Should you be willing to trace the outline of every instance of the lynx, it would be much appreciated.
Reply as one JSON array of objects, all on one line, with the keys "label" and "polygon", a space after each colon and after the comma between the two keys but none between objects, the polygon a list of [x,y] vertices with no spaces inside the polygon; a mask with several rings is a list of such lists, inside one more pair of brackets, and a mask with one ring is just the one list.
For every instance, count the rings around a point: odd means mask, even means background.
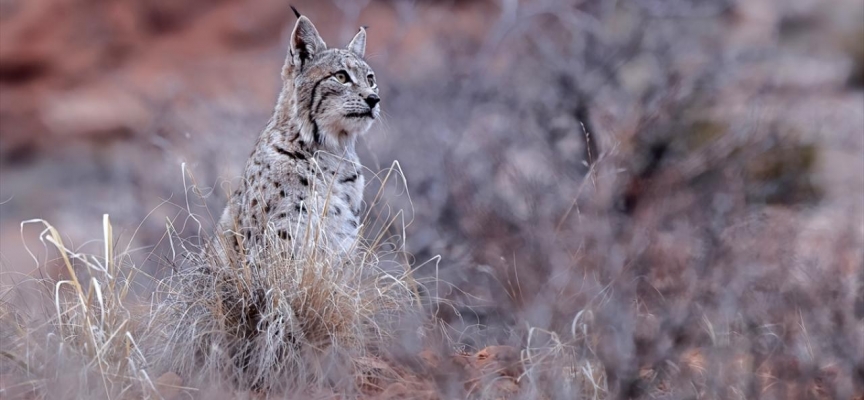
[{"label": "lynx", "polygon": [[311,21],[294,10],[298,18],[290,38],[289,52],[282,70],[283,87],[272,117],[260,136],[246,165],[241,186],[233,193],[218,224],[228,247],[237,251],[242,248],[251,259],[272,237],[296,250],[306,243],[314,243],[317,248],[341,254],[351,251],[358,236],[364,179],[355,148],[356,139],[365,133],[380,114],[380,99],[374,73],[365,61],[366,27],[361,28],[345,48],[328,48]]}]

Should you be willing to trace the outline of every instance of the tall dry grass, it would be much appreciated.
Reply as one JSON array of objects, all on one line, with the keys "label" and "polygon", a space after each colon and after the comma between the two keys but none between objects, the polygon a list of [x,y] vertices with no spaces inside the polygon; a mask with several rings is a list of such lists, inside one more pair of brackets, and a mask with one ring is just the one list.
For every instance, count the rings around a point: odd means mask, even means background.
[{"label": "tall dry grass", "polygon": [[[228,260],[218,248],[222,241],[203,238],[200,242],[180,237],[169,220],[166,234],[171,250],[166,262],[173,272],[163,277],[150,276],[133,262],[132,250],[115,251],[116,239],[108,215],[104,216],[101,254],[79,253],[65,244],[59,231],[44,220],[25,221],[21,227],[37,224],[45,228],[36,236],[45,246],[41,260],[31,251],[37,264],[46,266],[57,260],[64,266],[63,279],[29,277],[3,290],[0,306],[0,391],[4,398],[162,398],[180,395],[205,396],[215,390],[227,398],[250,396],[276,397],[327,391],[353,396],[381,389],[382,379],[400,379],[401,374],[385,362],[388,344],[393,341],[400,315],[419,310],[419,287],[404,263],[400,230],[408,223],[403,214],[377,202],[400,173],[397,164],[384,173],[373,175],[380,191],[367,209],[364,240],[357,240],[352,258],[325,251],[302,251],[319,247],[311,241],[290,249],[273,232],[251,260]],[[55,253],[59,257],[49,261],[47,254]],[[324,237],[311,233],[307,238]]]},{"label": "tall dry grass", "polygon": [[[466,332],[437,318],[445,307],[458,314],[463,305],[437,297],[436,293],[460,289],[438,278],[413,279],[414,269],[439,262],[441,257],[418,263],[403,248],[404,229],[412,222],[411,212],[393,208],[382,199],[408,196],[398,162],[381,173],[372,174],[372,196],[352,258],[323,250],[311,240],[289,248],[271,231],[253,257],[230,260],[220,248],[224,241],[203,236],[192,239],[182,236],[171,220],[166,222],[167,255],[162,263],[171,272],[164,276],[150,274],[135,263],[134,249],[116,249],[118,241],[108,215],[104,215],[99,254],[72,249],[54,226],[43,220],[24,221],[21,228],[38,225],[42,251],[27,249],[43,270],[58,262],[64,268],[60,278],[40,273],[3,288],[0,318],[0,393],[5,398],[47,399],[312,398],[440,398],[449,394],[479,399],[509,397],[528,398],[571,396],[593,399],[608,399],[607,377],[593,349],[598,339],[590,309],[574,315],[569,333],[529,327],[526,343],[519,349],[503,347],[474,352],[458,346]],[[191,175],[190,193],[200,197],[203,193]],[[191,216],[182,220],[200,222],[205,217]]]},{"label": "tall dry grass", "polygon": [[26,279],[11,287],[3,288],[0,316],[0,349],[0,370],[2,374],[2,393],[9,398],[134,398],[158,396],[158,389],[147,370],[148,363],[142,345],[146,331],[146,313],[130,299],[138,270],[124,253],[115,253],[111,222],[106,214],[103,220],[104,254],[84,254],[67,247],[57,229],[43,219],[22,222],[22,234],[26,225],[36,224],[44,228],[37,236],[46,248],[59,255],[59,261],[65,270],[62,279],[40,278]]},{"label": "tall dry grass", "polygon": [[[302,252],[306,257],[298,258],[273,231],[251,261],[228,263],[211,248],[221,246],[221,241],[214,241],[204,252],[196,253],[186,261],[190,265],[162,284],[159,291],[162,299],[155,311],[159,347],[155,363],[182,376],[231,381],[238,389],[282,392],[288,389],[327,386],[350,392],[358,390],[356,376],[362,372],[362,363],[391,339],[386,327],[415,303],[414,289],[405,272],[386,271],[380,268],[372,249],[362,248],[354,259],[347,259],[325,252]],[[300,247],[307,248],[316,246],[310,243]]]}]

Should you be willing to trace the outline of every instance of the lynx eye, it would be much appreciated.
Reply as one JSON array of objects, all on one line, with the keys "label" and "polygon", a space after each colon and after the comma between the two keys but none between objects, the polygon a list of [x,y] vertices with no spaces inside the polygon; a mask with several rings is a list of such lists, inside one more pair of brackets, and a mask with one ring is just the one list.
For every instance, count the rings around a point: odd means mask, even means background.
[{"label": "lynx eye", "polygon": [[367,76],[367,80],[370,87],[374,87],[375,85],[375,80],[374,75],[370,74]]},{"label": "lynx eye", "polygon": [[339,83],[344,84],[351,82],[349,75],[344,71],[338,71],[340,72],[336,72],[333,76]]}]

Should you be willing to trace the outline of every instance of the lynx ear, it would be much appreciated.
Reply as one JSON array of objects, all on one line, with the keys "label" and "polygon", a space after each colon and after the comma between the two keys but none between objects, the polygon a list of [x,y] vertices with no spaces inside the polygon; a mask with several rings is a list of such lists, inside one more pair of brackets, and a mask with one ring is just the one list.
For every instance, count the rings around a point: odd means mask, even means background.
[{"label": "lynx ear", "polygon": [[304,16],[300,16],[297,21],[291,36],[291,44],[290,50],[296,64],[302,66],[306,61],[313,57],[318,53],[326,49],[326,44],[320,36],[317,30],[310,20]]},{"label": "lynx ear", "polygon": [[366,28],[367,27],[363,26],[351,41],[347,47],[347,49],[353,52],[359,56],[364,58],[366,43]]}]

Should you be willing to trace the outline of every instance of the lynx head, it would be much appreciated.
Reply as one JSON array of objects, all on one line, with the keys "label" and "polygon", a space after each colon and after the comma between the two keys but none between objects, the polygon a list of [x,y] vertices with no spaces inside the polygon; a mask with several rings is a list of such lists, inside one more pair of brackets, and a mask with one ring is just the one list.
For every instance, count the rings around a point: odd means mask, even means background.
[{"label": "lynx head", "polygon": [[291,36],[288,58],[283,73],[284,86],[282,97],[291,102],[290,117],[299,122],[300,132],[304,140],[331,148],[353,145],[356,138],[366,132],[380,113],[378,90],[374,72],[363,59],[366,41],[366,29],[362,28],[345,48],[328,48],[311,21],[306,16],[299,16]]}]

